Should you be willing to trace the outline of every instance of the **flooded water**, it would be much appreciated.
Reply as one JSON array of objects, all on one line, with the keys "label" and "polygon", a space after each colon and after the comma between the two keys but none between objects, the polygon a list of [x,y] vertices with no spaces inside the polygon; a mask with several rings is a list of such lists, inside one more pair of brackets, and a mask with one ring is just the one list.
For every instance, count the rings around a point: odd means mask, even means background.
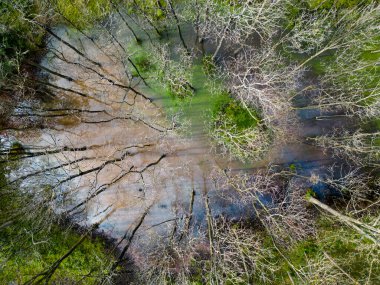
[{"label": "flooded water", "polygon": [[[263,160],[244,164],[237,161],[232,161],[216,153],[209,140],[205,120],[211,97],[202,87],[205,79],[200,72],[196,73],[198,85],[194,98],[186,104],[181,118],[189,122],[189,132],[184,134],[173,129],[170,110],[175,106],[171,98],[162,94],[156,89],[147,87],[131,77],[127,57],[122,47],[114,40],[115,36],[124,48],[133,39],[125,28],[96,31],[96,44],[79,32],[64,26],[54,27],[53,31],[59,38],[52,36],[48,39],[49,51],[40,62],[42,66],[40,78],[48,83],[50,91],[55,94],[55,99],[30,111],[32,115],[43,114],[47,128],[36,130],[16,131],[12,134],[32,153],[43,151],[41,155],[23,159],[18,167],[8,177],[10,181],[24,177],[21,187],[30,191],[38,191],[42,184],[50,188],[54,197],[51,202],[58,212],[65,212],[82,225],[94,224],[110,211],[115,210],[111,216],[100,226],[100,230],[121,242],[143,218],[134,242],[154,236],[171,236],[175,230],[179,233],[190,228],[195,235],[206,223],[205,197],[209,197],[211,211],[214,216],[223,215],[233,219],[248,218],[251,214],[249,208],[238,201],[234,203],[228,198],[236,195],[228,189],[219,189],[216,182],[224,179],[225,171],[254,173],[256,169],[274,165],[286,166],[294,163],[306,173],[316,172],[319,168],[332,162],[328,154],[304,141],[307,136],[319,134],[333,127],[329,121],[317,121],[312,111],[298,111],[299,126],[295,128],[292,140],[285,144],[281,143],[275,145]],[[194,42],[194,35],[190,29],[185,30],[187,42]],[[25,114],[25,109],[17,109],[18,114]],[[66,44],[77,47],[82,55]]]}]

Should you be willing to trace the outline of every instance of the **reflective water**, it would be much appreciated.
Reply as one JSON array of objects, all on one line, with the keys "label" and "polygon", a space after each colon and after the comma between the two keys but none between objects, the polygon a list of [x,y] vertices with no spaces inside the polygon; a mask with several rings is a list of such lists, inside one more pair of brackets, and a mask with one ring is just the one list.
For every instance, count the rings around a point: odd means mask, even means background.
[{"label": "reflective water", "polygon": [[[49,51],[39,64],[53,71],[41,70],[40,77],[48,82],[50,91],[56,95],[55,99],[30,112],[33,114],[44,114],[47,128],[13,133],[23,145],[33,147],[31,151],[42,150],[46,153],[37,157],[23,159],[21,165],[10,174],[10,180],[36,173],[25,178],[21,186],[26,189],[37,191],[43,185],[50,185],[54,198],[51,202],[57,211],[69,213],[80,224],[91,225],[111,211],[116,210],[99,229],[115,239],[121,240],[144,217],[135,240],[157,235],[170,236],[174,229],[178,232],[190,227],[195,235],[205,224],[205,197],[209,196],[211,212],[215,216],[223,215],[233,219],[248,218],[253,214],[249,206],[232,199],[236,194],[227,189],[219,189],[216,182],[224,181],[226,171],[254,173],[256,169],[278,164],[285,166],[296,162],[306,174],[317,171],[320,167],[330,163],[330,158],[320,149],[305,143],[304,137],[318,134],[333,126],[330,122],[314,120],[315,115],[310,111],[298,111],[300,121],[286,143],[276,143],[263,160],[245,164],[230,160],[215,153],[208,138],[204,115],[212,98],[201,87],[203,78],[198,74],[199,87],[194,100],[188,103],[183,116],[190,122],[190,135],[176,132],[167,111],[173,106],[172,99],[142,85],[136,85],[137,80],[131,79],[125,52],[115,41],[115,36],[121,44],[127,46],[133,39],[120,22],[109,30],[96,30],[96,45],[82,34],[68,27],[60,26],[53,29],[55,34],[81,51],[86,58],[55,37],[48,38]],[[189,27],[185,32],[187,42],[194,42],[194,34]],[[131,91],[129,85],[142,92],[144,96]],[[88,59],[100,64],[94,65]]]}]

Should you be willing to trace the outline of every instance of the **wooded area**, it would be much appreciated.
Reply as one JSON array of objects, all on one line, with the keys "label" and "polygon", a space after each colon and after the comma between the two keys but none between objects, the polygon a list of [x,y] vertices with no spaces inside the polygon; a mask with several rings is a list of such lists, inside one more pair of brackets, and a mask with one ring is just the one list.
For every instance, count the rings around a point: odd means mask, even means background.
[{"label": "wooded area", "polygon": [[0,0],[0,284],[380,284],[380,3],[375,0],[31,0]]}]

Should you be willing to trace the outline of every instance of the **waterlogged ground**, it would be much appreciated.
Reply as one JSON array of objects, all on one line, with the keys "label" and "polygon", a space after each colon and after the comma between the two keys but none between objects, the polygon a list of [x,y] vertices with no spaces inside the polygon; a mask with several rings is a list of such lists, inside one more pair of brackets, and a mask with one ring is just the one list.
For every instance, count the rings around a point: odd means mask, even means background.
[{"label": "waterlogged ground", "polygon": [[[249,206],[238,201],[236,193],[219,187],[227,172],[244,172],[253,174],[256,169],[278,164],[286,167],[293,164],[305,174],[320,173],[319,168],[331,162],[327,154],[303,141],[307,136],[319,134],[341,123],[337,120],[332,121],[314,120],[320,114],[314,110],[294,111],[299,125],[294,126],[287,143],[275,143],[263,160],[243,164],[218,155],[207,134],[207,120],[213,100],[205,85],[207,79],[199,67],[194,69],[195,96],[179,108],[176,102],[155,84],[149,87],[144,86],[139,79],[132,78],[125,50],[132,39],[125,29],[94,31],[98,36],[94,41],[68,27],[56,27],[52,30],[59,38],[51,36],[48,41],[49,51],[41,61],[41,80],[46,81],[54,98],[39,106],[25,104],[16,110],[14,118],[30,117],[44,122],[44,128],[11,132],[9,136],[17,139],[32,156],[22,159],[17,169],[13,170],[8,179],[22,181],[21,188],[30,191],[50,190],[55,211],[68,213],[81,224],[90,226],[112,211],[110,217],[100,225],[100,230],[122,242],[138,228],[133,243],[145,242],[189,231],[197,235],[206,223],[205,197],[209,197],[211,215],[224,215],[232,219],[249,218],[252,214]],[[193,35],[188,29],[185,41],[193,41]],[[305,100],[303,96],[295,103],[301,107]],[[184,128],[177,129],[177,124],[184,124]],[[72,47],[78,49],[83,55],[78,54]],[[178,114],[179,118],[173,119],[173,114]]]},{"label": "waterlogged ground", "polygon": [[[41,78],[47,78],[51,91],[57,96],[50,102],[38,107],[23,106],[17,110],[17,115],[43,116],[47,127],[41,130],[15,132],[16,137],[29,152],[40,155],[23,159],[18,169],[11,173],[9,180],[25,178],[21,186],[29,191],[37,191],[45,184],[54,194],[54,206],[57,211],[69,213],[82,224],[91,225],[113,210],[113,214],[100,225],[100,230],[117,239],[123,239],[142,218],[139,234],[143,237],[155,237],[155,233],[169,235],[175,224],[179,231],[204,225],[204,199],[207,194],[214,198],[210,201],[216,214],[226,213],[237,218],[242,214],[242,209],[216,196],[212,175],[220,170],[232,167],[237,164],[212,154],[202,126],[192,126],[191,132],[199,131],[194,137],[177,133],[173,128],[173,123],[161,107],[162,102],[156,92],[147,92],[149,98],[129,89],[130,81],[123,62],[125,58],[121,50],[106,38],[97,40],[102,52],[88,39],[65,27],[56,27],[54,33],[74,46],[80,45],[86,56],[101,66],[91,63],[61,41],[53,37],[48,40],[51,51],[42,60]],[[135,86],[136,89],[147,90]]]}]

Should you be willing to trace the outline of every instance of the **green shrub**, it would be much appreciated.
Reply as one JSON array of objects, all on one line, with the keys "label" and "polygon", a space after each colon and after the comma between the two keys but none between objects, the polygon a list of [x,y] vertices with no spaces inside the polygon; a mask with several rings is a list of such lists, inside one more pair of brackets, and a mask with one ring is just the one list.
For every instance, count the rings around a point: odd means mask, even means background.
[{"label": "green shrub", "polygon": [[106,0],[55,0],[54,3],[57,9],[60,13],[77,27],[83,29],[91,28],[96,22],[100,20],[111,12],[112,5],[110,1]]},{"label": "green shrub", "polygon": [[28,52],[37,50],[42,43],[44,32],[43,32],[35,27],[29,22],[26,20],[33,18],[35,14],[39,14],[43,11],[38,1],[30,0],[16,0],[14,1],[1,1],[0,4],[0,89],[5,83],[7,78],[18,72],[22,61]]},{"label": "green shrub", "polygon": [[237,100],[231,98],[227,92],[223,92],[218,96],[216,96],[216,100],[212,111],[214,118],[218,121],[225,119],[237,128],[238,131],[242,131],[246,129],[256,127],[258,123],[257,119],[253,118],[250,113],[251,112],[256,117],[258,116],[256,111],[253,109],[248,110],[241,105]]},{"label": "green shrub", "polygon": [[[49,206],[38,202],[32,193],[23,192],[14,184],[8,185],[7,175],[11,168],[15,167],[16,162],[8,162],[6,166],[0,163],[0,280],[0,284],[23,284],[34,276],[49,268],[52,264],[61,258],[81,238],[81,234],[62,224],[54,217]],[[106,252],[105,244],[102,240],[88,236],[71,255],[62,262],[50,281],[56,284],[72,284],[78,282],[82,284],[95,284],[102,274],[106,274],[110,264],[113,260],[111,255]],[[14,144],[9,153],[15,152],[12,158],[16,158],[22,148],[21,144]],[[42,190],[39,195],[44,195]]]},{"label": "green shrub", "polygon": [[257,111],[251,108],[247,109],[239,102],[229,96],[227,92],[223,92],[215,96],[215,102],[212,111],[210,134],[211,138],[220,146],[223,153],[244,161],[251,159],[259,159],[267,151],[271,141],[271,136],[270,131],[260,124]]}]

